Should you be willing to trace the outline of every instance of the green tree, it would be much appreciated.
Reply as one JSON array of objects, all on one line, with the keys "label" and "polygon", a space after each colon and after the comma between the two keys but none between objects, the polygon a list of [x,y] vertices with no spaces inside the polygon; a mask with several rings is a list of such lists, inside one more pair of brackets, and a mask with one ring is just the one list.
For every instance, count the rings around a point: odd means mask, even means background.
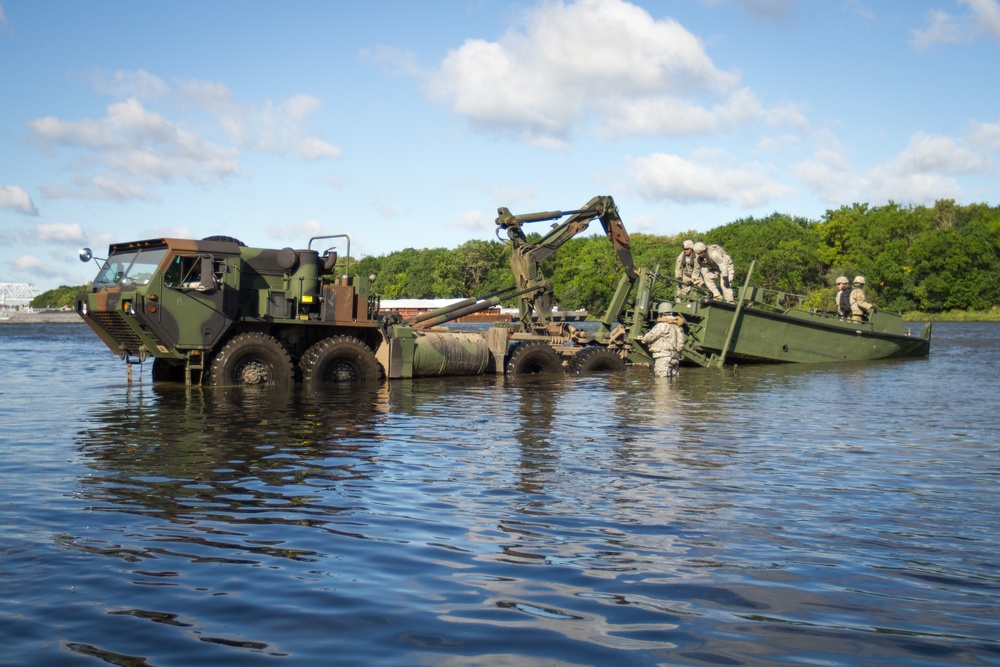
[{"label": "green tree", "polygon": [[1000,255],[998,251],[997,236],[991,225],[995,218],[982,215],[959,215],[948,219],[950,223],[924,235],[910,249],[910,261],[915,284],[913,291],[919,309],[930,312],[958,309],[985,310],[1000,303]]},{"label": "green tree", "polygon": [[778,290],[799,293],[805,293],[822,285],[822,266],[817,249],[819,240],[814,223],[802,218],[775,213],[763,219],[745,218],[714,229],[705,234],[702,240],[707,244],[716,243],[722,246],[733,259],[738,279],[745,278],[751,261],[756,261],[754,283]]},{"label": "green tree", "polygon": [[[624,272],[613,246],[604,235],[595,235],[570,240],[546,262],[552,262],[544,266],[546,274],[552,281],[557,302],[561,308],[568,310],[585,309],[594,315],[606,309],[618,281]],[[553,266],[552,270],[547,270],[547,266]]]},{"label": "green tree", "polygon": [[865,276],[868,284],[877,292],[879,306],[900,310],[910,309],[915,305],[913,294],[914,283],[908,259],[909,248],[934,224],[934,216],[929,215],[925,207],[902,207],[893,202],[881,207],[870,207],[866,204],[857,204],[826,213],[818,228],[821,241],[820,257],[828,267],[842,267],[846,273]]},{"label": "green tree", "polygon": [[[835,276],[864,274],[878,307],[894,310],[988,309],[1000,304],[1000,208],[984,204],[958,205],[953,200],[939,200],[934,207],[855,204],[828,211],[819,222],[779,213],[762,218],[743,218],[700,234],[695,232],[666,236],[639,233],[631,235],[631,248],[636,265],[651,269],[659,265],[662,276],[672,278],[674,261],[685,238],[721,244],[733,258],[738,278],[744,278],[752,260],[757,262],[753,283],[772,289],[809,295],[809,306],[831,309]],[[377,274],[376,290],[387,298],[412,297],[416,298],[481,296],[514,283],[509,266],[510,244],[475,240],[454,249],[407,249],[376,258],[365,258],[352,266],[352,273]],[[605,308],[623,271],[611,243],[600,233],[571,239],[542,263],[542,271],[552,283],[557,303],[565,309],[585,308],[596,315]],[[669,280],[662,280],[656,298],[670,298]],[[528,242],[537,242],[542,234],[530,233]]]},{"label": "green tree", "polygon": [[62,286],[49,290],[40,294],[33,298],[29,305],[33,308],[52,308],[75,307],[76,300],[76,296],[80,293],[84,292],[88,289],[88,285],[72,286]]}]

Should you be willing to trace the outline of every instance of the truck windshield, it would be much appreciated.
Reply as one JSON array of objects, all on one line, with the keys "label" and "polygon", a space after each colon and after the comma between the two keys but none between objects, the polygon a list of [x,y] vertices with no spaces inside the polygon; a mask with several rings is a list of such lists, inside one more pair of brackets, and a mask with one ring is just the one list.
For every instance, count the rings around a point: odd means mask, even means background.
[{"label": "truck windshield", "polygon": [[135,251],[131,250],[113,254],[106,260],[93,283],[95,287],[129,284],[134,285],[147,285],[169,249],[165,248],[155,248]]}]

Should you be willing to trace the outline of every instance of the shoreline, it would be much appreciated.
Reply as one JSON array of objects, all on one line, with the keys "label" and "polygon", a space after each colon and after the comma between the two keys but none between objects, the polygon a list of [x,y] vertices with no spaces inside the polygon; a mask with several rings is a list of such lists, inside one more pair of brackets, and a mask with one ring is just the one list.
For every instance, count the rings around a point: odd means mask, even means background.
[{"label": "shoreline", "polygon": [[903,313],[903,320],[909,322],[993,322],[1000,321],[1000,309],[994,307],[993,309],[984,311],[968,311],[956,310],[939,313],[911,312]]},{"label": "shoreline", "polygon": [[37,311],[28,313],[14,312],[10,313],[8,317],[0,317],[0,325],[5,324],[26,324],[49,323],[84,323],[82,317],[74,311]]},{"label": "shoreline", "polygon": [[[988,311],[951,311],[944,313],[934,313],[908,312],[903,314],[903,320],[907,322],[993,322],[1000,321],[1000,309],[993,309]],[[74,311],[35,311],[30,313],[12,312],[7,317],[0,317],[0,324],[73,323],[84,323],[82,317]]]}]

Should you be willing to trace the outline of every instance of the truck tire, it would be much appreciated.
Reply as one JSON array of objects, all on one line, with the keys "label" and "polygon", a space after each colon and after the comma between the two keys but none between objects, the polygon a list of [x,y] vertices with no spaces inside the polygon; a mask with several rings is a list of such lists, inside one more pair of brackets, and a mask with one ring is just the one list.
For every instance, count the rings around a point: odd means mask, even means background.
[{"label": "truck tire", "polygon": [[377,381],[380,377],[379,365],[371,348],[359,340],[349,336],[335,336],[321,340],[310,347],[303,355],[299,363],[299,368],[304,382],[356,383]]},{"label": "truck tire", "polygon": [[200,239],[203,241],[217,241],[232,242],[236,243],[239,247],[246,247],[246,244],[236,238],[230,236],[218,235],[214,235]]},{"label": "truck tire", "polygon": [[170,359],[154,358],[152,364],[152,369],[151,374],[153,382],[184,382],[185,378],[185,366],[183,361]]},{"label": "truck tire", "polygon": [[505,368],[507,376],[514,376],[530,374],[564,374],[561,357],[557,351],[544,341],[527,341],[518,344],[510,354]]},{"label": "truck tire", "polygon": [[594,346],[584,348],[571,358],[568,364],[567,372],[573,375],[584,375],[599,372],[617,372],[625,369],[625,361],[614,352],[604,347]]},{"label": "truck tire", "polygon": [[274,384],[276,385],[291,384],[294,378],[294,370],[289,353],[281,343],[272,336],[259,332],[246,332],[235,336],[226,343],[212,360],[209,372],[209,384],[218,386]]}]

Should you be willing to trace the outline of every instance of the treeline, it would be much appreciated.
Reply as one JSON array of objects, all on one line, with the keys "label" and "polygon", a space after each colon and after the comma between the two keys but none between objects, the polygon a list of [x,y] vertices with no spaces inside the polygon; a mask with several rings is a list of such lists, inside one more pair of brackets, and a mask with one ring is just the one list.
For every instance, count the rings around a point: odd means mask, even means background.
[{"label": "treeline", "polygon": [[29,305],[33,308],[62,308],[67,306],[71,307],[75,306],[75,298],[77,294],[86,290],[87,285],[75,286],[65,286],[65,285],[39,294],[33,298]]},{"label": "treeline", "polygon": [[[768,288],[808,295],[810,307],[831,308],[836,276],[865,275],[870,294],[881,308],[903,312],[916,310],[931,313],[955,310],[988,310],[1000,305],[1000,207],[983,204],[958,205],[952,200],[939,200],[933,207],[856,204],[829,211],[818,221],[776,213],[764,218],[744,218],[703,233],[691,232],[670,236],[632,233],[632,253],[638,266],[659,267],[662,275],[672,278],[675,259],[685,238],[720,244],[733,257],[739,281],[745,277],[752,261],[756,261],[752,283]],[[352,272],[377,275],[376,290],[385,298],[438,298],[478,296],[513,283],[508,263],[509,247],[498,241],[471,241],[455,249],[409,249],[359,260]],[[601,234],[572,239],[543,263],[543,270],[552,282],[560,308],[602,312],[622,272],[610,242]],[[669,287],[664,287],[660,299],[669,297]]]},{"label": "treeline", "polygon": [[[764,218],[744,218],[703,233],[691,232],[670,236],[635,233],[630,236],[636,265],[651,268],[659,266],[661,274],[672,279],[675,259],[685,238],[722,245],[735,261],[738,282],[744,279],[752,261],[756,261],[752,283],[768,288],[808,295],[810,307],[832,308],[835,277],[865,275],[868,290],[880,308],[902,312],[915,311],[934,313],[955,310],[983,311],[1000,306],[1000,207],[983,204],[957,205],[951,200],[939,200],[933,207],[856,204],[829,211],[818,221],[776,213]],[[442,298],[480,296],[513,284],[508,245],[499,241],[472,240],[456,248],[406,249],[375,257],[366,257],[352,264],[351,273],[376,275],[375,291],[385,298]],[[622,271],[612,247],[602,234],[571,239],[541,265],[552,283],[559,307],[599,313],[606,308]],[[85,287],[63,287],[41,294],[31,303],[35,308],[73,305],[75,295]],[[668,281],[662,281],[658,299],[669,298],[672,293]],[[601,230],[597,220],[591,228]]]}]

